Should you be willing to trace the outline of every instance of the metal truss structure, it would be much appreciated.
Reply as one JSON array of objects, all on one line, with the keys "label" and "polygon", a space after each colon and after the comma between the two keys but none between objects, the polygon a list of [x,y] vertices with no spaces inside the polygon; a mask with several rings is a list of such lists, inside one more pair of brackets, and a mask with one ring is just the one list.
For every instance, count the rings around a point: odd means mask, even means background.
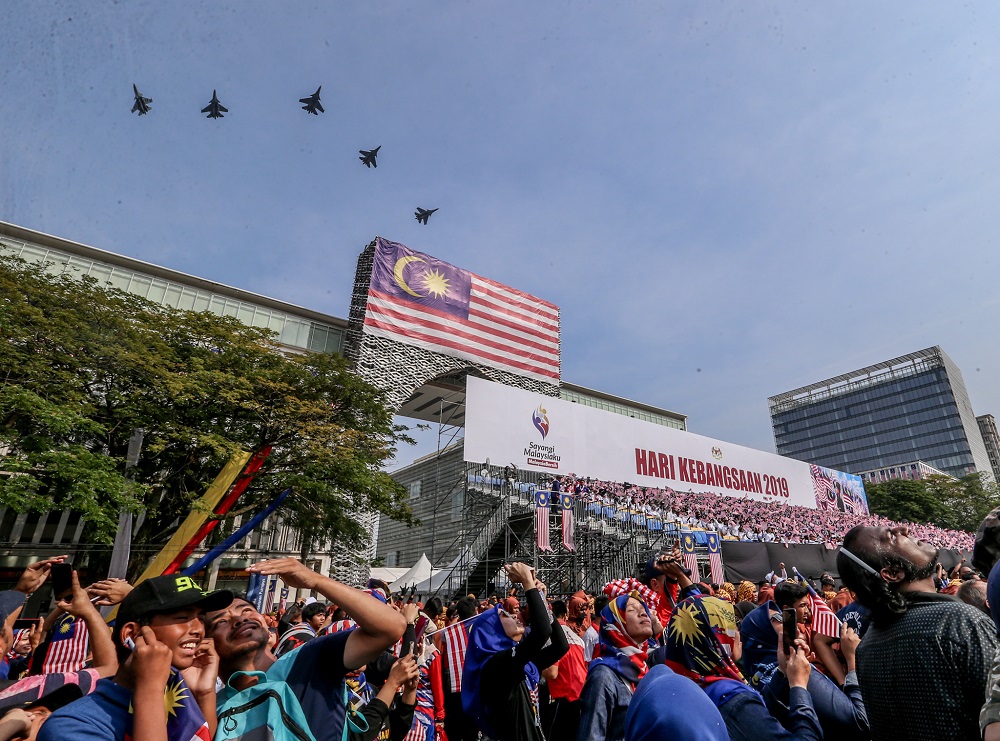
[{"label": "metal truss structure", "polygon": [[[549,507],[551,552],[540,552],[537,547],[535,524],[535,492],[539,487],[549,489],[551,478],[543,474],[484,464],[469,463],[467,467],[466,503],[461,537],[465,540],[460,554],[447,569],[437,590],[442,595],[503,593],[508,585],[501,565],[517,561],[532,564],[541,580],[548,585],[550,596],[567,596],[580,588],[597,593],[610,581],[631,575],[655,553],[673,546],[677,533],[664,527],[658,518],[647,519],[643,514],[574,499],[575,551],[566,550],[561,541],[561,514],[557,505]],[[699,561],[707,561],[707,554],[699,554]]]}]

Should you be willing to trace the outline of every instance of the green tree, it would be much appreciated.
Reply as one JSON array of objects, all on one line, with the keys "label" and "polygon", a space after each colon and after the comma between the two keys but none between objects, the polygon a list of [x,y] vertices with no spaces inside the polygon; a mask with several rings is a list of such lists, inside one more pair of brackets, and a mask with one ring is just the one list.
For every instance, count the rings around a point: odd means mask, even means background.
[{"label": "green tree", "polygon": [[[303,550],[321,539],[357,542],[364,533],[354,516],[360,511],[376,511],[407,522],[413,521],[403,489],[381,469],[400,443],[410,441],[393,422],[381,392],[354,374],[343,357],[316,353],[284,355],[275,345],[270,331],[246,326],[232,318],[165,308],[84,278],[55,274],[13,258],[0,260],[0,503],[19,511],[77,510],[86,518],[89,539],[106,544],[113,540],[119,509],[145,510],[145,522],[135,541],[136,547],[160,545],[236,449],[274,448],[254,483],[232,514],[257,511],[290,485],[295,491],[282,508],[282,517],[305,534]],[[146,429],[145,444],[131,489],[124,475],[124,458],[133,428]]]},{"label": "green tree", "polygon": [[928,491],[925,482],[900,479],[892,479],[876,484],[866,484],[865,489],[871,512],[894,520],[918,523],[934,523],[942,516],[942,506],[936,497]]},{"label": "green tree", "polygon": [[947,476],[935,475],[919,481],[893,479],[877,484],[867,484],[865,488],[871,512],[899,521],[933,524],[945,528],[975,532],[984,518],[991,510],[1000,505],[1000,491],[995,483],[986,481],[981,474],[974,473],[957,480]]},{"label": "green tree", "polygon": [[1000,504],[1000,495],[996,483],[986,480],[982,474],[973,473],[956,480],[944,476],[934,475],[925,480],[929,493],[939,501],[943,512],[933,521],[943,527],[974,532],[988,513]]}]

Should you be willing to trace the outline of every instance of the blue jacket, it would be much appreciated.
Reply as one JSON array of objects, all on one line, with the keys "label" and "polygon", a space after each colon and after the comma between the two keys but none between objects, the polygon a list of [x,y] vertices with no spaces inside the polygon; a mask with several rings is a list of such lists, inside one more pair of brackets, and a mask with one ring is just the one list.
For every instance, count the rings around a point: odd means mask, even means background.
[{"label": "blue jacket", "polygon": [[589,671],[580,699],[581,717],[576,741],[593,741],[598,738],[608,741],[624,741],[626,713],[632,697],[632,690],[621,677],[606,665],[599,664]]},{"label": "blue jacket", "polygon": [[789,730],[770,714],[759,694],[752,691],[739,691],[729,697],[723,697],[718,709],[724,719],[731,741],[822,741],[824,736],[813,708],[809,692],[803,688],[795,687],[790,691],[790,709],[788,714]]}]

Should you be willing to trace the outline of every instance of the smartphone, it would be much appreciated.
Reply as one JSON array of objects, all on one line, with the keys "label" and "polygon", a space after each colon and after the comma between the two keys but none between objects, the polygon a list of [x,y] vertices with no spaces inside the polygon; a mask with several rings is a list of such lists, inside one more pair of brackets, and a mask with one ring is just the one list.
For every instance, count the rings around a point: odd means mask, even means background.
[{"label": "smartphone", "polygon": [[797,637],[797,612],[793,609],[786,608],[782,610],[783,638],[782,637],[784,650],[787,655],[794,653],[794,643]]},{"label": "smartphone", "polygon": [[50,575],[54,598],[60,600],[69,597],[72,592],[72,575],[73,567],[71,563],[64,562],[52,565]]},{"label": "smartphone", "polygon": [[29,630],[38,624],[41,619],[39,618],[34,618],[30,619],[16,619],[11,629],[15,632],[19,630]]}]

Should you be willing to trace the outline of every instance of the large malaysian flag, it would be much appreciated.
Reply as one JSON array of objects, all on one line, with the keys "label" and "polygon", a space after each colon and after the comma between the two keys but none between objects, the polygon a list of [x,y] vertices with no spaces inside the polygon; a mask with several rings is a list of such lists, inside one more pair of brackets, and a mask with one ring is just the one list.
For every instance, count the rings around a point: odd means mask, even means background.
[{"label": "large malaysian flag", "polygon": [[550,303],[505,285],[492,281],[400,244],[377,238],[364,325],[364,332],[456,357],[482,363],[514,373],[551,383],[558,383],[560,376],[560,310]]}]

